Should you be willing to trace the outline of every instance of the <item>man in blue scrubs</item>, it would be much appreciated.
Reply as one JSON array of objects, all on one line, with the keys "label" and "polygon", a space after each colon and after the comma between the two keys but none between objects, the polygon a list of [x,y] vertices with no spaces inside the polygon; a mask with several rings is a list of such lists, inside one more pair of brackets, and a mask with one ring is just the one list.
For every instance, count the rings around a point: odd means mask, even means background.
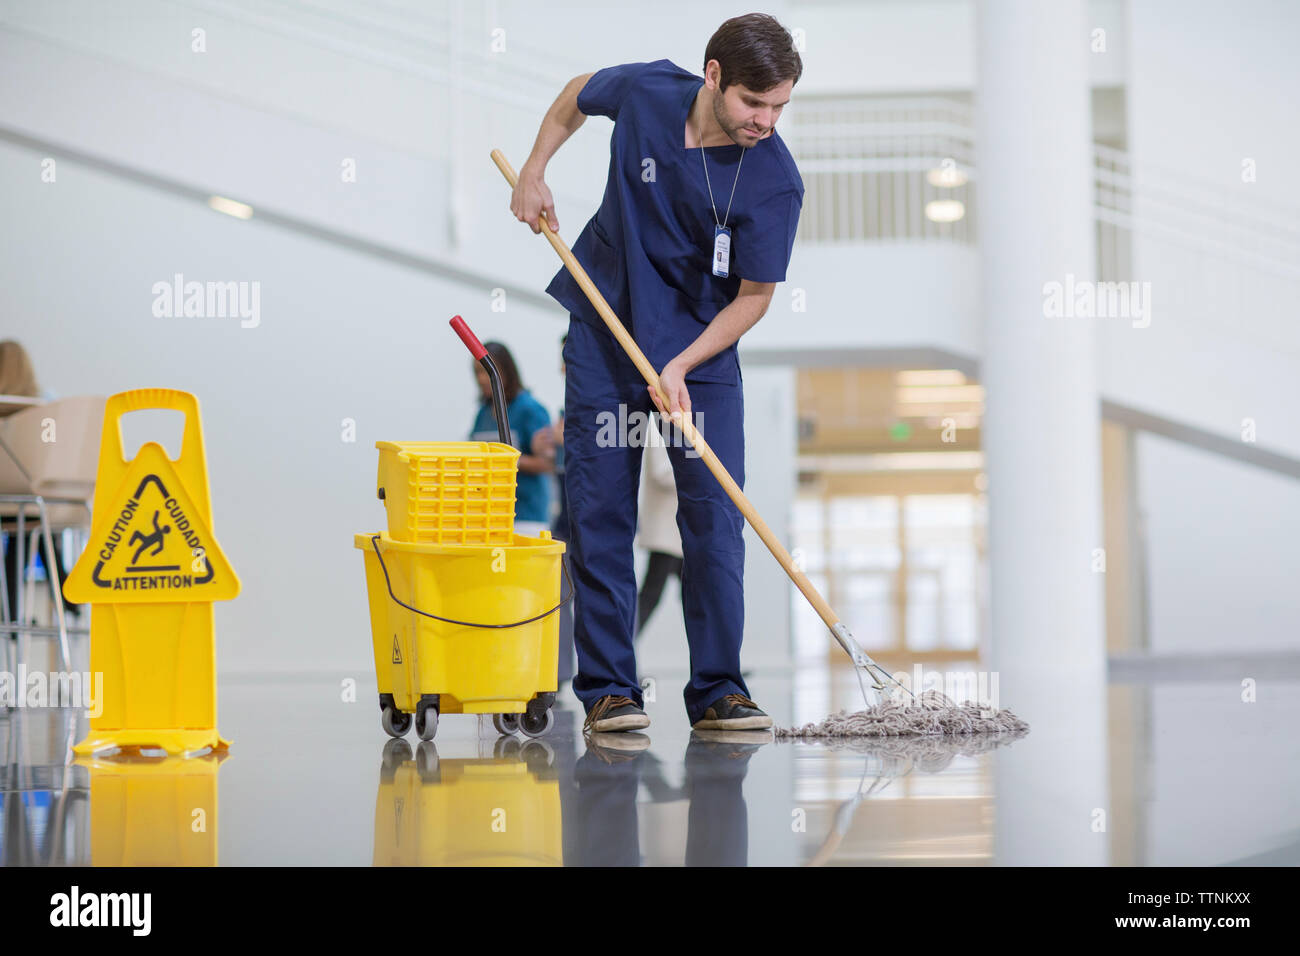
[{"label": "man in blue scrubs", "polygon": [[[512,197],[511,210],[537,232],[543,212],[553,230],[560,229],[544,174],[547,161],[590,114],[613,119],[607,187],[600,208],[573,245],[573,252],[659,374],[668,407],[651,391],[567,271],[562,268],[546,290],[572,313],[563,357],[567,368],[565,406],[566,488],[572,523],[571,551],[579,614],[574,628],[579,672],[572,685],[587,710],[586,729],[597,733],[648,727],[635,663],[633,638],[637,600],[633,552],[642,446],[621,433],[610,442],[609,420],[635,422],[637,413],[689,414],[736,482],[744,483],[743,395],[736,341],[765,314],[777,283],[784,280],[801,207],[804,186],[787,148],[773,128],[803,69],[789,33],[772,17],[753,14],[725,21],[707,44],[703,79],[666,60],[615,66],[572,79],[548,112]],[[684,694],[689,719],[695,729],[754,729],[771,727],[771,719],[752,700],[739,671],[743,624],[743,517],[699,458],[672,427],[665,428],[680,501],[677,517],[683,548],[682,596],[692,672]]]}]

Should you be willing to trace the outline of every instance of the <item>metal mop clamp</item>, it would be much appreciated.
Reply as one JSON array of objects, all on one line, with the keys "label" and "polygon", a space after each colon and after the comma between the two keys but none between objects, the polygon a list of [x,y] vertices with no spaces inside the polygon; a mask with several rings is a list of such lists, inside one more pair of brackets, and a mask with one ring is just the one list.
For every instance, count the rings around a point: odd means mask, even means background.
[{"label": "metal mop clamp", "polygon": [[894,678],[871,658],[856,641],[846,625],[842,622],[837,622],[831,628],[832,635],[849,656],[856,668],[856,673],[864,699],[871,705],[870,698],[862,681],[863,670],[873,679],[872,687],[878,694],[877,704],[883,703],[883,692],[887,689],[881,680],[881,676],[895,684],[915,700],[915,696],[909,689]]},{"label": "metal mop clamp", "polygon": [[[891,681],[915,700],[914,694],[867,655],[802,570],[797,567],[788,551],[756,510],[686,415],[676,415],[673,419],[714,476],[754,530],[830,630],[835,639],[853,661],[864,700],[868,706],[873,706],[862,679],[863,670],[870,676],[874,690],[881,693],[886,689],[882,679]],[[571,251],[552,229],[545,214],[538,221],[541,230],[611,332],[650,386],[655,389],[666,409],[669,404],[659,382],[659,376]],[[512,188],[517,184],[517,174],[500,150],[493,150],[490,156]]]}]

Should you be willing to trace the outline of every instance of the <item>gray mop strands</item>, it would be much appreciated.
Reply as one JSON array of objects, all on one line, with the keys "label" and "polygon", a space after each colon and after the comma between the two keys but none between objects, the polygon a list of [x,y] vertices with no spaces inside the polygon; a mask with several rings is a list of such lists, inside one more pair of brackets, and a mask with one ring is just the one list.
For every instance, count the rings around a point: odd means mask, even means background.
[{"label": "gray mop strands", "polygon": [[782,738],[873,737],[920,735],[940,735],[1026,733],[1030,726],[1007,709],[998,711],[971,701],[959,705],[938,690],[927,690],[915,701],[887,700],[866,710],[853,713],[843,711],[817,724],[809,724],[796,728],[775,728],[775,737]]}]

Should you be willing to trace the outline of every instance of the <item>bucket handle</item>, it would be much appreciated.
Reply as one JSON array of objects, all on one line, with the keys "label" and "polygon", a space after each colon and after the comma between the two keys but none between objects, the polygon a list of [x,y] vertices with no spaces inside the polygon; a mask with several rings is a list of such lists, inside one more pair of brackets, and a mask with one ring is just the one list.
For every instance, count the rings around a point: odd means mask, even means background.
[{"label": "bucket handle", "polygon": [[562,576],[569,587],[569,595],[565,597],[553,608],[534,617],[513,623],[495,624],[486,624],[460,621],[443,617],[421,610],[403,602],[394,594],[388,572],[378,545],[380,534],[371,535],[372,548],[378,559],[383,573],[390,598],[400,606],[412,612],[438,621],[460,626],[487,629],[504,629],[517,627],[544,619],[559,610],[574,599],[575,592],[572,580],[569,575],[564,555],[560,555]]}]

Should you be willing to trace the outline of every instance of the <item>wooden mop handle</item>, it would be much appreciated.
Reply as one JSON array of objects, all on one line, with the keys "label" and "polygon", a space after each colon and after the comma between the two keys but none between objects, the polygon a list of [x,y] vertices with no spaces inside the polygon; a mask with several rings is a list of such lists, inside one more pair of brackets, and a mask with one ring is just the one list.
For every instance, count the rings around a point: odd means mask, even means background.
[{"label": "wooden mop handle", "polygon": [[[796,567],[790,554],[758,513],[687,416],[677,413],[672,420],[680,427],[692,446],[752,527],[811,605],[844,646],[836,628],[840,620],[805,574]],[[587,297],[649,385],[657,391],[665,407],[669,404],[659,382],[659,376],[571,251],[551,228],[546,216],[538,218],[541,230]],[[490,156],[513,189],[517,183],[517,174],[499,149],[493,149]],[[853,652],[845,646],[851,657]]]}]

